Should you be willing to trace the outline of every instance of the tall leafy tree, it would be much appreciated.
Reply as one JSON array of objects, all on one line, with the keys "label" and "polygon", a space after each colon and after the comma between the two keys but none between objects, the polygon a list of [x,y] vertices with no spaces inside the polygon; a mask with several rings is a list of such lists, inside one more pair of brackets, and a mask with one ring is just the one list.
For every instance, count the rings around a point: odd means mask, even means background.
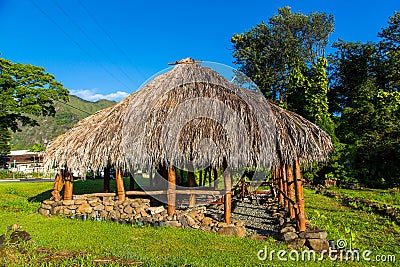
[{"label": "tall leafy tree", "polygon": [[338,51],[330,56],[331,66],[330,72],[331,90],[330,98],[332,105],[330,110],[339,114],[339,126],[336,132],[344,147],[343,153],[340,158],[341,166],[344,174],[354,178],[359,181],[374,186],[394,186],[400,184],[400,167],[398,163],[400,159],[400,111],[399,107],[400,95],[398,90],[399,84],[399,67],[400,13],[396,12],[394,16],[390,17],[388,26],[378,35],[383,39],[378,43],[353,43],[340,40],[333,45]]},{"label": "tall leafy tree", "polygon": [[[278,8],[278,13],[273,16],[265,23],[258,24],[249,31],[241,34],[235,34],[231,40],[234,50],[233,55],[240,70],[254,81],[265,96],[283,107],[294,111],[315,123],[334,137],[334,125],[328,107],[327,91],[329,91],[327,73],[326,74],[327,61],[324,55],[329,36],[333,31],[333,16],[325,13],[313,12],[307,15],[300,13],[292,13],[290,7]],[[314,166],[313,171],[305,174],[308,179],[313,179],[317,176],[325,176],[321,171],[321,166]]]},{"label": "tall leafy tree", "polygon": [[28,64],[13,63],[7,59],[0,58],[0,139],[5,148],[2,153],[8,152],[10,148],[6,143],[10,138],[10,131],[18,131],[21,125],[27,125],[34,126],[38,124],[33,116],[55,116],[55,111],[54,102],[58,100],[68,101],[69,92],[60,82],[56,81],[53,75],[46,73],[44,68],[35,66]]},{"label": "tall leafy tree", "polygon": [[328,37],[333,31],[333,16],[325,13],[314,12],[307,15],[300,13],[292,13],[290,7],[278,8],[278,13],[271,17],[267,23],[262,22],[254,27],[249,31],[241,34],[236,34],[232,36],[231,41],[233,45],[235,62],[239,66],[239,70],[252,79],[258,86],[264,95],[274,101],[286,103],[288,98],[296,88],[291,84],[290,75],[300,65],[309,65],[316,62],[320,57],[324,56],[324,52],[328,41]]}]

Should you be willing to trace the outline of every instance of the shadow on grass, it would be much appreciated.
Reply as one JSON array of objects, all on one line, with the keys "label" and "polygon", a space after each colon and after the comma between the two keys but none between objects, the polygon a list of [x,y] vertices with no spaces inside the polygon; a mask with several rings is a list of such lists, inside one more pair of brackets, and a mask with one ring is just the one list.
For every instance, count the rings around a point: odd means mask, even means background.
[{"label": "shadow on grass", "polygon": [[28,201],[31,202],[40,202],[40,203],[47,199],[48,199],[52,196],[51,195],[52,190],[48,190],[46,191],[45,191],[35,196],[28,198]]}]

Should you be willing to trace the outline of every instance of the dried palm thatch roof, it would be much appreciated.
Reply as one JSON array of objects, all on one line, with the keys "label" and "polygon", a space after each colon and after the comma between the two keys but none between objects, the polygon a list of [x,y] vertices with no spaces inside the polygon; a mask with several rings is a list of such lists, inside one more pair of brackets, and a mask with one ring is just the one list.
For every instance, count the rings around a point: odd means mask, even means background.
[{"label": "dried palm thatch roof", "polygon": [[125,111],[130,99],[135,96],[132,94],[115,105],[99,111],[88,117],[78,122],[75,126],[53,140],[47,147],[45,153],[44,164],[46,168],[60,167],[64,168],[66,167],[71,170],[78,170],[84,174],[89,168],[96,171],[109,166],[121,166],[125,165],[123,152],[120,145],[122,136],[121,133]]},{"label": "dried palm thatch roof", "polygon": [[74,128],[52,141],[46,151],[45,167],[64,167],[84,171],[88,168],[99,170],[111,165],[131,169],[147,169],[153,166],[169,164],[182,168],[189,165],[198,168],[206,166],[222,167],[225,160],[230,167],[237,168],[245,166],[270,168],[284,163],[289,164],[298,158],[303,162],[315,162],[324,161],[332,149],[330,137],[315,125],[296,114],[285,110],[271,103],[260,94],[240,87],[228,81],[216,72],[200,65],[191,60],[187,60],[170,71],[155,78],[138,91],[116,105],[98,112],[79,122]]}]

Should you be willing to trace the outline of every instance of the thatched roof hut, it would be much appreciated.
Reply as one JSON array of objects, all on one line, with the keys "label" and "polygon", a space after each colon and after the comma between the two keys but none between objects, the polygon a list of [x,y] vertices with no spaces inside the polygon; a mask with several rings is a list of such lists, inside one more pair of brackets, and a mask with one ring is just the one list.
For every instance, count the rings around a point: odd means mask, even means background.
[{"label": "thatched roof hut", "polygon": [[[168,181],[166,190],[146,192],[146,194],[166,194],[168,201],[168,213],[173,214],[175,210],[177,191],[181,194],[189,194],[189,206],[193,205],[196,194],[205,194],[204,190],[176,189],[176,168],[188,171],[188,187],[194,187],[194,171],[209,167],[214,169],[214,180],[218,179],[217,169],[224,169],[224,198],[225,222],[230,223],[230,209],[232,180],[231,169],[239,170],[248,167],[255,169],[274,169],[274,181],[280,193],[279,201],[289,208],[291,217],[297,219],[300,232],[305,230],[304,201],[301,182],[300,164],[325,161],[333,148],[330,136],[317,126],[296,114],[285,110],[268,101],[260,93],[240,87],[224,78],[213,70],[200,65],[191,59],[185,59],[177,64],[172,70],[155,78],[139,90],[114,106],[98,112],[77,123],[73,128],[52,141],[46,149],[44,162],[46,168],[59,168],[69,170],[79,170],[83,173],[90,169],[97,171],[114,167],[117,171],[116,179],[118,199],[123,200],[125,196],[121,170],[126,169],[132,172],[138,169],[145,170],[156,168]],[[66,180],[64,199],[72,199],[72,181],[69,174],[62,171],[54,186],[53,195],[57,200],[62,186],[62,180]],[[213,183],[217,186],[212,193],[222,194],[218,190],[218,183]]]},{"label": "thatched roof hut", "polygon": [[330,137],[318,127],[295,113],[287,111],[271,103],[260,94],[238,86],[228,81],[215,71],[189,60],[184,64],[177,64],[174,69],[155,78],[138,91],[112,107],[100,111],[79,122],[76,126],[51,142],[46,151],[45,167],[67,167],[68,169],[85,171],[89,168],[96,171],[110,166],[129,169],[148,169],[152,166],[173,165],[182,169],[193,163],[196,169],[208,166],[215,168],[223,167],[224,159],[231,168],[252,167],[269,168],[291,163],[298,158],[303,163],[324,161],[332,149]]}]

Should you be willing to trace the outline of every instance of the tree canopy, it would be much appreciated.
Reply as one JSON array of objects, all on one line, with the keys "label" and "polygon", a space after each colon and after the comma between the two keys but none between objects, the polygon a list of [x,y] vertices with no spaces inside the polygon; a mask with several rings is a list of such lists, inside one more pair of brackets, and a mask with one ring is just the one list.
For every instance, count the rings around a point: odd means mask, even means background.
[{"label": "tree canopy", "polygon": [[335,178],[343,182],[358,181],[373,186],[394,186],[400,184],[400,110],[400,94],[398,90],[400,83],[400,11],[389,18],[388,25],[379,32],[380,42],[347,42],[340,39],[334,43],[333,47],[336,51],[325,58],[325,50],[329,36],[333,31],[333,16],[317,12],[308,14],[292,13],[289,7],[278,9],[278,13],[244,33],[233,35],[231,41],[233,45],[233,55],[238,68],[255,82],[266,97],[284,107],[296,112],[310,120],[332,135],[335,149],[330,161],[324,166],[319,166],[305,176],[311,179]]},{"label": "tree canopy", "polygon": [[28,64],[13,63],[7,59],[0,58],[0,142],[2,146],[0,153],[7,154],[10,148],[8,142],[10,139],[10,131],[18,131],[21,125],[29,125],[31,126],[38,125],[33,116],[55,116],[54,102],[59,100],[68,101],[69,92],[60,82],[56,81],[53,75],[46,73],[44,68],[35,66]]},{"label": "tree canopy", "polygon": [[333,31],[333,16],[325,13],[313,12],[308,15],[300,13],[292,13],[290,7],[278,8],[278,13],[269,19],[267,23],[263,22],[253,27],[250,31],[239,34],[234,34],[231,39],[233,46],[233,56],[240,71],[252,79],[258,86],[264,95],[273,100],[285,101],[292,94],[294,89],[291,83],[289,73],[293,72],[300,64],[308,66],[317,62],[319,58],[324,56],[326,46],[328,42],[328,37]]}]

